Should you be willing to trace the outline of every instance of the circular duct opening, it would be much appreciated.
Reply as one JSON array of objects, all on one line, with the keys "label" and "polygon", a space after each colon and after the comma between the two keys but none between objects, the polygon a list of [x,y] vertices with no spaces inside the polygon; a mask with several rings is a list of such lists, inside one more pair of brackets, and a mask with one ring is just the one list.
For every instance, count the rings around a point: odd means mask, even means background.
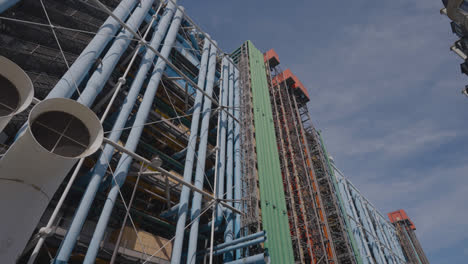
[{"label": "circular duct opening", "polygon": [[90,146],[91,138],[89,130],[82,121],[71,114],[59,111],[49,111],[39,114],[31,123],[31,132],[38,143],[43,147],[52,153],[66,157],[76,157],[84,153]]},{"label": "circular duct opening", "polygon": [[9,80],[2,75],[0,73],[0,116],[7,116],[15,112],[17,109],[20,103],[20,96],[14,84]]},{"label": "circular duct opening", "polygon": [[4,57],[0,55],[0,117],[11,116],[25,110],[30,104],[34,96],[34,90],[33,85],[29,77],[18,65]]}]

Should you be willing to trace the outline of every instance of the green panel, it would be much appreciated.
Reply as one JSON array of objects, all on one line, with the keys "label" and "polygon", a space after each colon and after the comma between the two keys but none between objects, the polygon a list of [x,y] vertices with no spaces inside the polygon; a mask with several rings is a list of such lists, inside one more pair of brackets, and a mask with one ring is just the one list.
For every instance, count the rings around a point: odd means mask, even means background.
[{"label": "green panel", "polygon": [[277,148],[275,131],[266,73],[263,54],[248,40],[249,60],[253,100],[255,131],[258,172],[260,189],[261,207],[263,228],[267,233],[267,239],[265,246],[270,256],[272,263],[294,263],[294,258],[286,205],[278,152]]}]

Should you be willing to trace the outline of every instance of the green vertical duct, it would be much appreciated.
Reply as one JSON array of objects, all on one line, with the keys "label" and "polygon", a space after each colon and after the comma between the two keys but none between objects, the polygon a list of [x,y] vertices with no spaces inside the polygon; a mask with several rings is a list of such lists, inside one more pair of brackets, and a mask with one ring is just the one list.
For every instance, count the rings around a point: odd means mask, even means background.
[{"label": "green vertical duct", "polygon": [[351,244],[355,258],[358,264],[362,264],[363,263],[362,258],[353,233],[349,222],[348,218],[339,189],[335,174],[333,169],[330,164],[329,156],[325,147],[321,133],[320,132],[318,133],[320,142],[324,154],[333,184],[334,185],[335,193],[338,199],[339,205],[344,217],[342,218],[345,220],[345,224],[349,238],[351,242]]},{"label": "green vertical duct", "polygon": [[294,258],[286,205],[278,151],[269,92],[263,54],[248,40],[249,60],[254,113],[255,133],[256,146],[258,170],[263,228],[267,233],[267,240],[264,245],[270,256],[272,263],[294,263]]}]

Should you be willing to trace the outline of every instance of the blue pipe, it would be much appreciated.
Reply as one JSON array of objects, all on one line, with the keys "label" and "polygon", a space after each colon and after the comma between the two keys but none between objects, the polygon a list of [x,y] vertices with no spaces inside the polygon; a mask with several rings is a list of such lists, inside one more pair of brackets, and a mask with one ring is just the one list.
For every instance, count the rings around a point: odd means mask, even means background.
[{"label": "blue pipe", "polygon": [[[372,226],[375,228],[376,235],[379,241],[385,243],[385,240],[380,228],[379,227],[378,219],[377,219],[374,217],[372,217],[376,215],[373,215],[368,203],[365,203],[364,206],[368,213],[368,214],[370,217],[369,219],[375,218],[373,219],[375,220],[370,222],[372,223],[373,222],[376,224]],[[383,260],[386,260],[386,263],[393,264],[393,259],[391,259],[391,256],[387,248],[379,245],[383,254],[384,254],[382,257]]]},{"label": "blue pipe", "polygon": [[160,216],[162,218],[170,218],[178,213],[179,209],[179,204],[177,204],[167,210],[161,213]]},{"label": "blue pipe", "polygon": [[0,0],[0,13],[2,13],[6,10],[20,1],[21,0]]},{"label": "blue pipe", "polygon": [[[217,173],[217,195],[216,195],[218,199],[224,199],[225,165],[226,167],[226,141],[227,119],[227,115],[225,111],[220,111],[220,120],[219,125],[220,127],[217,141],[217,145],[219,148],[218,154]],[[219,80],[220,84],[220,106],[224,108],[227,104],[228,98],[228,73],[229,69],[228,60],[224,58],[222,60],[221,72],[221,76]],[[218,204],[216,211],[217,212],[216,217],[214,223],[215,227],[219,227],[223,222],[223,214],[224,210],[221,205]],[[201,232],[210,232],[213,221],[209,223],[202,227]]]},{"label": "blue pipe", "polygon": [[393,250],[388,235],[387,231],[385,230],[386,228],[382,222],[382,219],[379,214],[377,214],[374,210],[374,214],[375,224],[376,224],[378,229],[380,229],[382,234],[383,240],[385,244],[390,250],[389,252],[388,249],[384,249],[386,250],[387,257],[390,258],[392,263],[398,263],[398,261],[395,255],[391,254]]},{"label": "blue pipe", "polygon": [[[197,144],[199,121],[200,123],[200,115],[203,99],[203,93],[197,90],[197,92],[194,104],[194,111],[192,118],[189,141],[188,140],[187,153],[185,159],[184,173],[183,177],[186,182],[192,182],[193,166],[195,158],[195,149]],[[184,185],[182,188],[178,210],[178,215],[175,238],[173,248],[171,263],[180,263],[185,231],[185,224],[187,216],[190,192],[190,188]],[[210,51],[210,44],[208,40],[205,40],[201,65],[200,68],[198,81],[197,85],[203,89],[204,89],[207,70],[208,58]],[[211,92],[212,89],[208,89],[209,82],[207,82],[206,92]],[[199,161],[204,161],[204,158],[198,157]],[[212,59],[210,55],[210,64]],[[205,128],[201,127],[202,131]],[[210,67],[210,73],[212,70]]]},{"label": "blue pipe", "polygon": [[[121,186],[125,182],[127,174],[133,159],[128,154],[123,154],[119,160],[115,173],[115,181],[108,195],[89,246],[83,263],[88,264],[94,263],[97,255],[115,202]],[[129,135],[125,147],[129,150],[134,152],[137,146],[147,118],[151,110],[153,101],[167,63],[159,57],[155,66],[136,116],[135,121]],[[183,17],[183,8],[181,7],[177,11],[168,32],[161,51],[161,55],[165,58],[169,56]]]},{"label": "blue pipe", "polygon": [[[123,29],[117,36],[114,42],[102,60],[102,63],[97,68],[88,81],[85,88],[77,101],[87,106],[91,105],[106,83],[106,82],[112,73],[119,60],[129,45],[133,37],[132,33],[127,30]],[[130,17],[126,23],[133,31],[137,30],[143,21],[145,16],[149,11],[154,1],[155,0],[142,0]]]},{"label": "blue pipe", "polygon": [[[88,185],[73,219],[72,223],[59,249],[55,263],[67,263],[85,221],[90,208],[95,197],[108,166],[108,163],[111,159],[115,149],[110,145],[105,145],[104,149],[99,158],[99,160],[91,172],[91,179]],[[128,93],[124,103],[113,126],[109,139],[114,142],[118,141],[121,135],[122,129],[125,125],[145,80],[148,72],[152,66],[152,62],[154,61],[155,55],[151,50],[147,49],[141,63],[138,71]],[[158,48],[166,32],[175,9],[174,4],[169,4],[155,32],[152,37],[150,44],[153,48]]]},{"label": "blue pipe", "polygon": [[251,256],[241,259],[225,263],[226,264],[262,264],[269,263],[269,261],[267,261],[264,259],[268,258],[265,253],[261,253],[253,256]]},{"label": "blue pipe", "polygon": [[238,249],[244,248],[262,243],[266,241],[267,237],[265,236],[262,237],[244,242],[240,243],[230,246],[224,248],[219,250],[213,251],[213,255],[218,255],[226,253],[231,252]]},{"label": "blue pipe", "polygon": [[197,66],[200,64],[200,60],[198,56],[197,57],[197,53],[189,43],[182,35],[178,35],[177,39],[178,41],[177,50],[191,63],[195,66]]},{"label": "blue pipe", "polygon": [[[360,220],[363,225],[365,229],[372,233],[372,230],[368,221],[369,219],[364,210],[365,210],[362,203],[358,193],[353,190],[351,190],[351,194],[354,198],[355,205],[359,215]],[[380,249],[377,243],[372,235],[368,235],[370,236],[367,236],[369,243],[377,264],[383,264],[382,255],[380,251]]]},{"label": "blue pipe", "polygon": [[[242,212],[242,203],[240,202],[242,198],[241,185],[241,165],[241,152],[240,145],[241,141],[240,134],[240,123],[236,122],[234,128],[235,126],[234,135],[234,160],[235,164],[234,169],[234,199],[236,200],[235,207],[237,209]],[[234,117],[238,120],[240,120],[240,98],[239,75],[239,71],[236,69],[234,69]],[[235,215],[234,230],[234,238],[239,239],[241,235],[240,233],[241,227],[241,217],[240,213]],[[236,250],[236,259],[241,259],[241,250]]]},{"label": "blue pipe", "polygon": [[381,218],[379,221],[380,222],[388,241],[389,245],[392,250],[399,258],[404,259],[404,258],[400,253],[399,249],[397,248],[400,246],[395,243],[395,238],[392,233],[390,229],[394,227],[389,225],[385,220]]},{"label": "blue pipe", "polygon": [[184,149],[178,152],[173,154],[172,157],[173,158],[178,160],[183,158],[185,157],[187,152],[187,148],[184,148]]},{"label": "blue pipe", "polygon": [[[107,44],[121,27],[118,21],[111,17],[109,17],[104,23],[93,38],[79,56],[46,97],[45,99],[56,98],[70,98],[77,89],[77,88],[86,76],[93,64],[105,48]],[[123,0],[116,8],[113,13],[115,15],[122,20],[126,19],[136,4],[137,0]],[[14,140],[16,140],[22,134],[26,127],[25,123],[17,133]]]},{"label": "blue pipe", "polygon": [[[220,111],[221,118],[220,121],[220,131],[218,147],[219,146],[218,166],[217,197],[219,199],[224,199],[225,166],[226,168],[226,141],[227,119],[227,115],[225,111]],[[229,69],[228,60],[223,56],[222,63],[222,79],[221,96],[221,101],[220,106],[225,107],[228,102],[228,87]],[[223,218],[223,210],[222,206],[218,204],[217,209],[217,217],[215,221],[215,226],[221,225]]]},{"label": "blue pipe", "polygon": [[[199,47],[197,41],[195,37],[195,34],[197,34],[196,30],[191,30],[189,34],[190,39],[193,47],[194,47],[194,49],[198,51],[199,49]],[[199,52],[195,52],[196,55]]]},{"label": "blue pipe", "polygon": [[[159,217],[171,220],[172,217],[177,216],[179,209],[179,204],[177,204],[175,205],[169,209],[163,212],[159,215]],[[187,213],[190,214],[190,210],[189,209]],[[187,233],[186,231],[185,233]]]},{"label": "blue pipe", "polygon": [[[121,27],[118,21],[109,16],[100,28],[94,37],[71,66],[67,72],[66,72],[47,96],[46,99],[59,97],[70,98],[75,91],[75,83],[78,87],[96,60],[110,41]],[[113,12],[115,16],[124,21],[133,9],[138,1],[136,0],[123,0],[115,9]]]},{"label": "blue pipe", "polygon": [[[198,149],[198,159],[195,176],[194,184],[197,188],[202,189],[204,180],[205,170],[205,163],[207,151],[208,140],[212,101],[205,97],[204,96],[203,109],[203,114],[200,132],[200,141]],[[198,239],[200,218],[199,217],[201,208],[202,198],[201,194],[195,191],[193,194],[191,212],[191,219],[193,222],[190,229],[187,263],[196,263],[196,252]],[[212,95],[215,78],[216,64],[216,56],[217,52],[216,47],[210,44],[211,49],[210,52],[210,57],[208,69],[209,69],[206,84],[206,93],[210,96]],[[208,39],[204,41],[209,43]]]},{"label": "blue pipe", "polygon": [[[227,160],[226,173],[226,198],[228,201],[227,203],[232,206],[233,190],[233,174],[234,156],[233,158],[234,122],[232,116],[233,115],[234,97],[234,66],[231,64],[229,64],[229,79],[228,106],[228,110],[231,115],[228,116],[228,125],[227,148],[227,152],[226,156]],[[227,243],[234,239],[233,228],[234,230],[234,223],[233,214],[231,210],[226,210],[227,226],[224,235],[224,241]],[[224,256],[224,262],[232,261],[234,258],[232,252],[227,252]]]},{"label": "blue pipe", "polygon": [[[370,251],[367,244],[365,240],[365,234],[361,233],[362,228],[361,230],[354,221],[351,219],[350,224],[357,242],[359,245],[361,257],[364,264],[369,264],[371,260],[370,259]],[[341,194],[342,194],[346,210],[348,215],[352,216],[354,219],[358,219],[357,215],[353,209],[352,199],[349,194],[346,184],[346,179],[344,179],[339,171],[335,170],[335,175],[337,176],[339,189]],[[335,169],[333,162],[332,163],[333,169]]]},{"label": "blue pipe", "polygon": [[[226,167],[226,141],[227,119],[227,115],[225,111],[220,111],[220,120],[219,125],[220,127],[217,141],[217,145],[219,148],[218,154],[217,173],[217,195],[216,195],[218,199],[224,199],[225,165]],[[221,73],[221,77],[219,80],[221,84],[220,87],[220,106],[224,108],[227,104],[228,98],[228,76],[229,68],[228,61],[224,56],[222,60]],[[223,221],[223,212],[224,210],[221,205],[218,204],[216,211],[216,217],[214,223],[215,227],[219,227]],[[201,232],[209,232],[211,228],[213,222],[210,222],[202,228]]]},{"label": "blue pipe", "polygon": [[266,236],[266,232],[264,231],[260,231],[262,232],[259,232],[246,236],[243,237],[226,243],[220,244],[214,247],[213,246],[213,250],[219,250],[226,247],[240,243],[251,240],[261,237]]}]

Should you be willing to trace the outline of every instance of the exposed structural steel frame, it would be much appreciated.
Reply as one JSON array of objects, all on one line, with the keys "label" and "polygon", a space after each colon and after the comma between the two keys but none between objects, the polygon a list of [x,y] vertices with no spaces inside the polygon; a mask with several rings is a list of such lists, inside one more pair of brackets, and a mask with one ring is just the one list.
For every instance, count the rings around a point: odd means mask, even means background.
[{"label": "exposed structural steel frame", "polygon": [[[305,130],[303,122],[294,91],[289,86],[283,73],[277,67],[271,69],[276,81],[270,81],[271,99],[274,105],[276,131],[279,138],[277,143],[282,157],[282,169],[285,187],[289,198],[291,235],[295,241],[295,251],[296,260],[305,263],[311,262],[316,263],[322,261],[333,263],[354,263],[360,256],[355,256],[351,249],[345,223],[342,218],[341,209],[336,201],[336,194],[327,169],[327,164],[319,144],[312,148],[314,142],[319,142],[318,137]],[[301,102],[301,108],[307,109],[305,102]],[[313,128],[312,124],[308,121],[307,126]],[[265,60],[267,67],[269,67],[269,61]],[[311,153],[311,149],[316,151]]]},{"label": "exposed structural steel frame", "polygon": [[[73,221],[61,246],[58,254],[55,260],[57,263],[66,262],[70,256],[88,213],[97,191],[108,166],[109,161],[114,153],[114,148],[110,146],[106,146],[103,153],[101,155],[99,164],[96,165],[93,171],[93,176],[81,201]],[[126,121],[141,88],[145,78],[151,66],[155,56],[149,49],[145,54],[145,59],[141,64],[135,80],[132,84],[129,95],[128,100],[120,112],[116,123],[114,124],[113,131],[110,136],[111,140],[118,141],[122,133],[121,129],[125,126]],[[166,19],[161,19],[161,23],[153,37],[150,45],[158,46],[161,41],[164,34],[172,17],[173,11],[170,5],[165,13]],[[147,100],[150,100],[150,96],[146,96]],[[112,59],[112,54],[110,56]]]},{"label": "exposed structural steel frame", "polygon": [[[241,243],[245,238],[241,229],[244,205],[240,202],[241,194],[240,126],[238,121],[240,117],[240,90],[239,71],[226,54],[220,54],[227,63],[230,71],[225,77],[229,84],[225,89],[230,101],[220,104],[215,98],[216,65],[219,53],[215,42],[208,38],[204,38],[207,48],[211,50],[205,87],[204,73],[202,69],[197,84],[177,67],[171,57],[179,32],[185,32],[184,10],[171,0],[165,8],[165,13],[159,16],[159,9],[154,13],[153,6],[162,6],[162,1],[145,0],[139,1],[123,1],[125,12],[119,16],[117,11],[123,11],[119,4],[113,13],[99,1],[92,0],[101,10],[110,15],[104,26],[111,30],[105,34],[100,30],[88,47],[86,56],[80,58],[67,71],[57,87],[52,90],[51,97],[76,97],[82,106],[100,110],[103,105],[110,99],[101,121],[112,127],[102,146],[103,152],[87,161],[81,159],[74,171],[65,193],[69,191],[77,174],[83,175],[85,169],[90,169],[88,187],[81,191],[83,196],[66,235],[55,259],[55,263],[66,263],[77,247],[83,248],[80,236],[89,213],[101,209],[92,207],[93,200],[106,194],[100,186],[110,182],[106,187],[108,192],[93,235],[84,258],[84,263],[94,263],[101,251],[106,232],[111,228],[113,208],[119,204],[118,198],[120,194],[126,211],[118,241],[120,241],[127,217],[137,232],[130,213],[134,211],[131,206],[142,181],[150,179],[167,183],[169,179],[185,190],[193,193],[191,217],[191,224],[199,219],[201,208],[202,199],[210,204],[219,204],[219,213],[228,215],[225,242],[233,245],[215,252],[231,255],[226,261],[263,262],[269,257],[258,244],[268,241],[266,235],[258,239]],[[196,107],[184,111],[197,110],[192,116],[191,141],[185,153],[198,146],[197,171],[194,183],[191,178],[185,179],[161,168],[156,163],[136,154],[150,117],[154,114],[153,107],[158,107],[158,88],[182,79],[197,92]],[[210,118],[222,112],[227,121],[228,144],[226,157],[228,170],[227,176],[227,193],[212,194],[204,190],[203,182],[206,172],[204,166],[205,156],[210,157],[213,152],[207,152]],[[194,232],[190,236],[193,243],[189,250],[195,258],[197,243],[204,237],[193,224]],[[127,207],[121,191],[128,182],[133,185],[130,205]],[[114,86],[110,80],[126,65],[125,72]],[[50,233],[56,232],[50,227],[45,230],[41,230],[39,236],[43,242]],[[181,76],[171,79],[165,76],[168,67]],[[120,107],[111,107],[116,97],[122,97],[122,93],[124,98]],[[250,254],[245,248],[252,246],[263,252]],[[200,143],[197,136],[199,117],[203,117],[200,133]],[[113,87],[110,96],[103,94],[110,82]],[[115,261],[120,250],[118,242],[111,261]],[[166,191],[168,206],[172,205],[170,191]],[[140,25],[144,25],[145,36],[139,36]],[[204,66],[200,65],[200,69],[207,66],[208,53],[204,53],[205,59]],[[140,169],[138,173],[130,170],[139,165]],[[151,41],[146,40],[149,32],[153,33]],[[127,79],[132,81],[130,86],[124,87]],[[164,39],[163,48],[158,53],[158,48]],[[182,234],[187,227],[184,218]],[[120,140],[126,140],[125,147],[121,146]],[[158,122],[168,122],[163,116]],[[191,177],[193,165],[187,172]],[[137,181],[128,177],[138,175]],[[222,230],[221,225],[217,231],[219,236]],[[101,33],[110,36],[102,39]],[[57,215],[54,210],[52,223]],[[199,113],[203,102],[203,114]],[[59,205],[62,207],[64,194]],[[102,57],[99,62],[95,61],[98,57]],[[196,35],[195,41],[201,42]],[[208,36],[201,31],[200,35]],[[131,43],[136,39],[139,43]],[[194,258],[188,262],[196,262]],[[212,109],[212,104],[218,107]],[[178,208],[183,208],[182,202]],[[145,262],[154,257],[150,256]],[[105,120],[109,113],[110,118]],[[144,252],[145,257],[150,255]]]},{"label": "exposed structural steel frame", "polygon": [[398,240],[397,233],[395,227],[382,215],[378,211],[359,191],[343,174],[336,166],[334,162],[330,160],[330,164],[333,170],[339,187],[339,191],[343,199],[343,203],[345,207],[347,216],[362,257],[363,263],[396,263],[401,264],[406,262],[402,249]]},{"label": "exposed structural steel frame", "polygon": [[[124,22],[121,20],[111,11],[103,4],[98,0],[91,0],[99,6],[107,13],[119,22],[121,26],[130,32],[134,38],[135,38],[145,45],[145,48],[147,48],[154,52],[155,54],[178,74],[194,88],[204,94],[208,99],[212,101],[215,106],[219,106],[219,103],[214,98],[210,96],[206,93],[192,80],[184,73],[179,69],[168,59],[163,56],[153,47],[147,44],[145,40],[141,38],[141,36],[131,28]],[[236,123],[240,121],[235,118],[227,110],[222,108],[221,111],[223,111],[235,119]],[[205,33],[205,37],[209,39],[214,46],[217,44]],[[177,10],[184,14],[183,8],[177,5]],[[169,1],[174,3],[177,1],[171,0]]]},{"label": "exposed structural steel frame", "polygon": [[340,208],[343,215],[344,222],[347,232],[348,232],[349,240],[351,243],[351,247],[353,251],[356,258],[357,263],[361,264],[362,263],[362,259],[357,243],[350,226],[350,223],[346,214],[346,211],[344,203],[341,195],[339,191],[339,187],[337,183],[333,168],[331,167],[330,163],[330,159],[327,151],[323,141],[322,135],[319,133],[318,135],[323,152],[325,156],[325,159],[327,163],[329,172],[333,185]]},{"label": "exposed structural steel frame", "polygon": [[[36,245],[29,263],[49,257],[42,245],[57,252],[54,263],[63,263],[84,257],[84,263],[99,262],[109,257],[113,248],[111,263],[139,260],[144,263],[173,262],[199,263],[202,258],[229,263],[265,263],[270,255],[274,263],[350,263],[350,243],[355,250],[353,231],[363,230],[364,237],[372,235],[371,248],[364,252],[371,258],[382,255],[379,263],[396,263],[390,249],[378,241],[391,242],[386,229],[375,225],[371,211],[364,202],[358,204],[358,211],[366,218],[369,232],[357,224],[353,226],[346,216],[342,222],[340,212],[347,212],[339,195],[333,198],[338,188],[324,146],[315,130],[310,133],[302,124],[305,105],[285,81],[273,86],[271,66],[263,61],[263,55],[249,40],[230,56],[222,52],[214,41],[193,22],[175,0],[105,0],[77,1],[47,0],[47,7],[40,1],[26,1],[8,11],[0,19],[7,29],[0,31],[0,54],[14,55],[14,51],[2,51],[7,39],[31,41],[34,50],[25,57],[37,72],[37,61],[57,62],[62,59],[66,62],[55,72],[55,62],[43,69],[54,75],[40,103],[63,100],[73,102],[101,117],[98,121],[105,131],[101,152],[79,160],[74,170],[69,168],[59,174],[69,182],[55,181],[59,190],[44,213],[34,213],[38,218],[43,215],[40,225],[33,219],[24,218],[36,230],[22,254],[22,262]],[[155,239],[163,239],[163,245],[150,252],[142,242],[140,232],[147,232]],[[126,242],[128,227],[142,248],[137,250]],[[8,125],[7,139],[13,142],[20,122]],[[37,36],[47,31],[55,36],[52,40]],[[156,255],[167,248],[169,252],[163,261]],[[73,36],[60,41],[57,35],[65,38],[62,30]],[[28,33],[15,30],[14,24],[27,29]],[[68,27],[67,19],[74,20],[76,28]],[[48,54],[36,53],[36,49],[54,51]],[[47,24],[40,17],[44,12],[47,17]],[[346,225],[350,242],[346,242]],[[111,237],[118,233],[117,243]],[[30,78],[35,86],[37,78]],[[351,190],[350,197],[358,197]],[[207,213],[211,208],[212,218]],[[32,8],[42,6],[43,10]]]},{"label": "exposed structural steel frame", "polygon": [[333,243],[334,252],[338,263],[356,263],[356,257],[354,254],[343,213],[340,206],[335,188],[326,158],[321,144],[319,135],[312,123],[310,115],[306,106],[299,107],[296,103],[296,110],[302,122],[304,136],[306,144],[314,172],[314,179],[318,187],[317,192],[321,200],[322,207],[325,213],[325,217],[330,234],[330,239]]},{"label": "exposed structural steel frame", "polygon": [[[198,134],[198,129],[203,100],[203,95],[198,91],[195,100],[191,128],[192,133],[190,135],[185,159],[184,174],[184,180],[191,182],[194,164],[196,150],[196,146]],[[185,185],[182,189],[178,210],[178,219],[175,244],[178,245],[173,252],[172,261],[181,261],[174,259],[180,258],[182,247],[184,228],[188,211],[188,206],[190,191]],[[205,40],[203,50],[202,60],[201,63],[198,84],[201,88],[205,87],[205,83],[208,61],[208,56],[210,53],[210,48],[211,46],[209,42]],[[191,230],[190,237],[188,258],[192,260],[195,249],[191,248],[196,241],[192,240],[194,228],[198,228],[198,222],[196,225],[192,225]],[[216,57],[216,52],[213,48],[214,54],[210,56],[210,74],[212,75],[208,84],[211,92],[214,80],[214,73],[213,56]],[[201,132],[205,133],[207,127],[202,125]],[[206,146],[206,140],[202,141],[201,146]],[[206,154],[206,150],[201,154],[203,158]],[[199,211],[199,204],[197,210],[192,206],[193,210]],[[197,174],[196,178],[199,178],[198,171],[197,167]],[[207,110],[211,110],[211,106],[210,104]],[[200,203],[194,201],[193,204]],[[212,95],[209,91],[208,94]],[[195,183],[197,185],[201,184]]]},{"label": "exposed structural steel frame", "polygon": [[[286,193],[291,231],[291,235],[295,252],[296,259],[303,263],[315,263],[320,259],[328,259],[325,252],[324,240],[321,233],[317,215],[308,215],[305,208],[306,205],[316,206],[312,198],[311,200],[312,193],[308,179],[307,171],[302,153],[301,145],[303,145],[297,137],[295,126],[294,117],[289,104],[285,106],[284,100],[290,103],[289,96],[285,96],[285,83],[273,85],[271,79],[271,73],[267,71],[269,82],[271,100],[274,107],[273,115],[275,118],[275,128],[277,135],[277,143],[281,159],[280,160],[282,168],[283,182]],[[271,69],[268,61],[266,61],[266,68]],[[311,213],[317,213],[313,209]],[[313,236],[314,231],[316,233],[314,238]],[[298,178],[302,177],[302,181]]]},{"label": "exposed structural steel frame", "polygon": [[[317,262],[322,261],[328,262],[337,261],[334,257],[332,243],[329,239],[328,229],[324,221],[320,203],[316,203],[318,197],[313,187],[311,169],[307,164],[306,156],[307,152],[304,148],[303,140],[299,135],[297,125],[301,123],[295,120],[295,113],[292,108],[286,81],[276,84],[270,82],[270,88],[271,98],[275,107],[276,125],[276,129],[279,136],[278,145],[282,159],[282,168],[285,187],[289,190],[290,220],[290,225],[294,226],[294,231],[291,235],[296,242],[296,257],[299,253],[301,263]],[[268,67],[270,67],[267,60]]]},{"label": "exposed structural steel frame", "polygon": [[409,219],[404,210],[399,210],[388,214],[391,221],[396,230],[396,233],[400,242],[403,253],[410,263],[423,264],[430,264],[419,241],[416,236],[415,232],[416,228],[410,219]]}]

